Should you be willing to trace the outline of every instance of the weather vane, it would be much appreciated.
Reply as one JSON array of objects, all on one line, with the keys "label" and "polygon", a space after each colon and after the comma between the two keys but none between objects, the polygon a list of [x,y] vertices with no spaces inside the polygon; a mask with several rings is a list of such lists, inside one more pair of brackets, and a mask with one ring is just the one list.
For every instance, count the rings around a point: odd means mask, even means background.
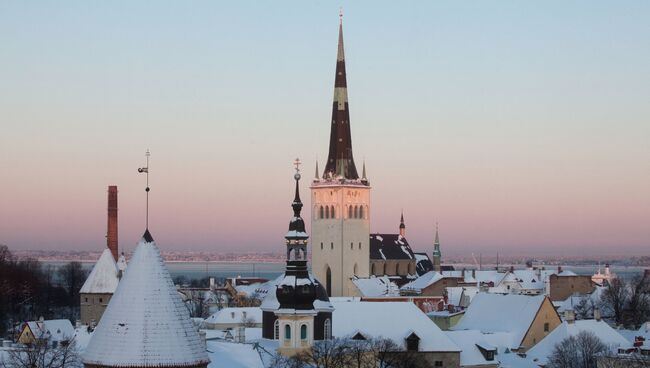
[{"label": "weather vane", "polygon": [[148,207],[149,197],[149,190],[150,192],[149,183],[149,158],[151,154],[150,153],[149,149],[147,149],[145,154],[146,158],[146,166],[141,168],[138,168],[138,172],[141,173],[145,173],[146,175],[146,186],[145,190],[146,194],[146,229],[148,229],[148,213],[149,205]]},{"label": "weather vane", "polygon": [[302,164],[299,158],[296,158],[293,163],[294,167],[295,165],[295,170],[296,172],[294,176],[295,179],[298,180],[300,179],[300,170],[299,166]]}]

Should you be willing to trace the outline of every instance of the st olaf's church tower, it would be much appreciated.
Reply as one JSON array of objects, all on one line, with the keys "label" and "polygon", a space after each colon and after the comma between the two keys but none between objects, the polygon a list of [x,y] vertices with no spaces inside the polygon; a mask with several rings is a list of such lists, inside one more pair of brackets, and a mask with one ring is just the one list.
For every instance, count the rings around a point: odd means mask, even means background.
[{"label": "st olaf's church tower", "polygon": [[321,176],[316,165],[316,174],[311,186],[312,206],[312,239],[313,245],[312,270],[318,280],[325,284],[329,296],[350,296],[356,294],[351,278],[355,276],[363,278],[369,276],[369,250],[370,186],[365,174],[365,165],[360,179],[353,157],[352,150],[342,25],[342,18],[339,27],[338,47],[331,126],[329,153],[325,169]]}]

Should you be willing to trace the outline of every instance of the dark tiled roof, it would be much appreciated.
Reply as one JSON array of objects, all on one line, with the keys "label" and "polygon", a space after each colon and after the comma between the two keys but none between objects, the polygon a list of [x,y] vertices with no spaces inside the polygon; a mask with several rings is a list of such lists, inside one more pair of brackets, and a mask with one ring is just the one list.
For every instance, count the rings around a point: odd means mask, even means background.
[{"label": "dark tiled roof", "polygon": [[414,254],[409,245],[406,239],[398,234],[370,234],[370,259],[379,260],[415,259]]},{"label": "dark tiled roof", "polygon": [[428,272],[433,270],[433,265],[431,261],[426,253],[422,252],[423,253],[416,253],[414,254],[420,257],[416,257],[418,260],[416,264],[416,271],[418,275],[419,276],[420,276]]}]

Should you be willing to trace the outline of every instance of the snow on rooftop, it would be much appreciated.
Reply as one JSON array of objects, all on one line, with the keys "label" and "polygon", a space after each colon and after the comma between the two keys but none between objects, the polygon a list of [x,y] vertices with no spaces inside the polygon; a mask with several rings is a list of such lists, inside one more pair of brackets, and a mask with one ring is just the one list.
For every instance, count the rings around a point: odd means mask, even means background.
[{"label": "snow on rooftop", "polygon": [[564,322],[538,343],[527,351],[527,360],[528,359],[539,365],[546,365],[548,361],[548,357],[552,354],[555,346],[567,337],[576,335],[582,331],[588,331],[592,332],[606,345],[611,349],[611,352],[616,352],[619,347],[629,347],[631,344],[619,333],[603,321],[589,320],[577,320],[572,323]]},{"label": "snow on rooftop", "polygon": [[357,278],[351,280],[359,290],[363,297],[393,296],[399,296],[399,287],[386,276],[381,277]]},{"label": "snow on rooftop", "polygon": [[253,344],[246,344],[222,341],[207,341],[207,348],[208,354],[212,362],[207,368],[220,368],[224,367],[231,368],[265,368],[259,353],[254,348]]},{"label": "snow on rooftop", "polygon": [[248,320],[253,323],[257,324],[262,323],[262,310],[258,307],[231,307],[227,308],[224,308],[205,319],[205,322],[211,324],[233,324],[242,323],[244,320]]},{"label": "snow on rooftop", "polygon": [[114,293],[119,282],[117,265],[109,249],[105,249],[96,263],[88,277],[80,290],[80,294],[91,293],[95,293],[110,294]]},{"label": "snow on rooftop", "polygon": [[410,302],[362,302],[334,301],[333,324],[333,335],[337,337],[350,337],[359,332],[367,338],[377,338],[382,337],[390,339],[405,350],[406,347],[405,338],[414,332],[420,339],[419,350],[427,352],[456,352],[461,350],[439,328],[414,304]]},{"label": "snow on rooftop", "polygon": [[434,271],[429,271],[416,279],[406,284],[401,287],[402,290],[411,290],[420,291],[440,280],[444,277],[441,273]]},{"label": "snow on rooftop", "polygon": [[199,366],[209,362],[204,346],[190,318],[188,310],[182,302],[156,245],[148,231],[135,249],[129,266],[108,305],[83,355],[83,363],[103,366],[142,367]]},{"label": "snow on rooftop", "polygon": [[485,340],[483,334],[477,330],[464,330],[462,331],[445,331],[445,334],[461,349],[460,358],[460,366],[473,366],[495,364],[497,361],[487,361],[484,356],[476,345],[480,345],[489,348],[495,348]]},{"label": "snow on rooftop", "polygon": [[33,321],[26,322],[34,337],[40,339],[48,339],[51,341],[63,341],[70,340],[74,337],[75,331],[70,321],[66,319],[59,319],[55,320]]},{"label": "snow on rooftop", "polygon": [[[535,317],[546,297],[542,295],[534,296],[509,294],[503,295],[499,294],[479,293],[474,298],[462,318],[456,326],[452,327],[452,330],[478,330],[484,333],[504,332],[510,335],[510,342],[503,345],[516,350],[520,345]],[[499,346],[501,344],[492,344]]]}]

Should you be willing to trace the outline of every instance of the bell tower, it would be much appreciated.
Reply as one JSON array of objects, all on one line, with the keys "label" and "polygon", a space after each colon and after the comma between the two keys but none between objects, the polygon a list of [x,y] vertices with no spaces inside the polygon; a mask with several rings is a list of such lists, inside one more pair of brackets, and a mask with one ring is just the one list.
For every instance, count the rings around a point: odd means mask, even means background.
[{"label": "bell tower", "polygon": [[315,275],[325,286],[329,296],[352,296],[356,294],[356,289],[351,280],[354,276],[369,277],[369,257],[370,186],[365,174],[365,162],[363,169],[363,176],[359,178],[352,152],[351,136],[342,26],[342,15],[339,27],[338,45],[328,160],[321,177],[317,171],[311,186],[312,204],[312,239],[313,243],[312,268]]}]

